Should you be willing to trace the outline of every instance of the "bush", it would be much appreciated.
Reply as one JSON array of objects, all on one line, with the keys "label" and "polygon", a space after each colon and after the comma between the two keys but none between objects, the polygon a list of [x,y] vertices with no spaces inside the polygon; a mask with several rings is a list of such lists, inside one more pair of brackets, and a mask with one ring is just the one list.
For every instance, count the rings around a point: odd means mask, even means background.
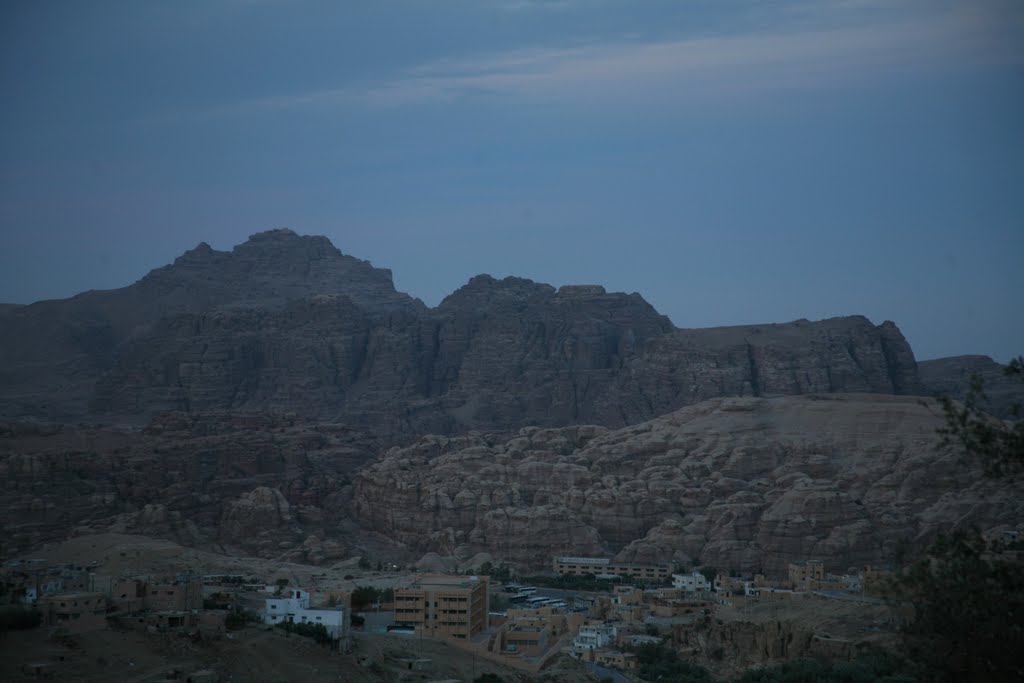
[{"label": "bush", "polygon": [[230,631],[236,631],[245,628],[248,620],[245,614],[241,612],[233,611],[228,613],[225,619],[225,628]]},{"label": "bush", "polygon": [[660,644],[643,644],[632,649],[636,656],[640,675],[647,680],[656,680],[669,681],[673,683],[712,683],[711,675],[705,668],[679,659],[675,650]]},{"label": "bush", "polygon": [[333,640],[330,635],[325,626],[321,624],[298,623],[290,622],[284,622],[276,625],[282,629],[289,633],[294,633],[297,635],[314,639],[318,644],[325,645],[329,645]]},{"label": "bush", "polygon": [[497,675],[493,673],[485,673],[478,676],[474,679],[473,683],[504,683],[503,679]]},{"label": "bush", "polygon": [[827,661],[806,658],[793,660],[774,666],[749,670],[734,680],[733,683],[804,683],[812,681],[818,683],[914,683],[918,680],[913,674],[913,667],[907,660],[888,652],[871,650],[852,661],[835,663]]},{"label": "bush", "polygon": [[11,630],[24,630],[38,627],[42,622],[42,614],[39,610],[17,605],[0,608],[0,632]]}]

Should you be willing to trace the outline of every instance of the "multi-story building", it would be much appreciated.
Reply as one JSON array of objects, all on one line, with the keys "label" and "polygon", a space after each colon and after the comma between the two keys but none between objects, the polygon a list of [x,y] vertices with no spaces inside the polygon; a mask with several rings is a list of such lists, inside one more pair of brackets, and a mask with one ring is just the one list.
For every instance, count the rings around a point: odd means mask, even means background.
[{"label": "multi-story building", "polygon": [[788,576],[791,586],[796,587],[802,587],[805,582],[810,581],[825,581],[824,564],[819,560],[808,560],[789,563],[788,568]]},{"label": "multi-story building", "polygon": [[581,576],[585,574],[626,576],[645,581],[667,581],[671,574],[671,565],[649,565],[622,563],[614,562],[608,558],[566,557],[555,557],[553,561],[553,569],[555,573]]},{"label": "multi-story building", "polygon": [[711,591],[711,584],[703,574],[698,571],[694,571],[689,574],[673,574],[673,587],[684,591],[687,593],[694,593],[698,591]]},{"label": "multi-story building", "polygon": [[489,598],[488,592],[489,576],[478,576],[423,575],[416,578],[410,586],[395,591],[395,625],[415,629],[423,635],[466,639],[488,628]]}]

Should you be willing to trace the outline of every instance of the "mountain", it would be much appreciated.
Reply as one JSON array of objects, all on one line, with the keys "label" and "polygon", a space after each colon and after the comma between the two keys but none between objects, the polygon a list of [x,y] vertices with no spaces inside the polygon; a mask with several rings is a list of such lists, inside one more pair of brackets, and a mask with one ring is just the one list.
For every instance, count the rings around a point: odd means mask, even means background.
[{"label": "mountain", "polygon": [[428,432],[452,434],[472,429],[499,430],[590,423],[616,428],[640,422],[706,399],[724,396],[764,396],[826,392],[924,393],[913,352],[893,322],[876,326],[864,317],[705,329],[677,329],[638,294],[609,293],[599,286],[553,287],[523,279],[476,276],[433,309],[394,289],[390,272],[343,254],[326,239],[278,230],[257,234],[227,253],[202,244],[122,290],[86,292],[70,299],[0,309],[0,416],[142,424],[161,411],[273,411],[338,422],[400,440]]},{"label": "mountain", "polygon": [[[385,314],[395,311],[420,311],[424,304],[394,290],[390,271],[375,268],[365,261],[341,254],[325,237],[300,236],[288,229],[259,233],[229,252],[216,251],[203,243],[179,257],[173,264],[152,271],[139,281],[121,289],[85,292],[69,299],[38,302],[32,305],[0,308],[0,415],[21,415],[53,420],[72,420],[93,416],[90,406],[98,379],[120,362],[124,350],[139,340],[152,337],[166,321],[218,311],[224,313],[241,310],[278,311],[292,302],[319,295],[342,295],[369,313]],[[140,404],[132,414],[150,414],[153,408]]]},{"label": "mountain", "polygon": [[966,355],[918,362],[919,376],[925,392],[929,395],[942,395],[957,399],[963,399],[971,385],[973,376],[981,379],[987,402],[981,406],[996,416],[1005,419],[1014,418],[1014,406],[1024,406],[1024,383],[1017,379],[1004,375],[1005,366],[986,356],[976,355]]}]

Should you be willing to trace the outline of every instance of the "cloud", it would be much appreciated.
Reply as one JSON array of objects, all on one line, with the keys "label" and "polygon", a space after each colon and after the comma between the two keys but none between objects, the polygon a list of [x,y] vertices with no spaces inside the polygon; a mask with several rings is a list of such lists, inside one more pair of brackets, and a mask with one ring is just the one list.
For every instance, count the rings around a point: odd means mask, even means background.
[{"label": "cloud", "polygon": [[756,97],[767,92],[824,87],[899,71],[999,64],[1024,64],[1024,14],[1018,6],[998,1],[949,7],[940,12],[914,12],[879,17],[873,14],[844,26],[835,17],[849,17],[849,9],[877,11],[878,0],[844,0],[842,14],[824,12],[821,3],[795,3],[789,7],[802,16],[795,25],[742,32],[655,41],[630,40],[608,41],[565,47],[534,47],[423,63],[375,84],[323,89],[247,102],[229,109],[289,109],[314,107],[403,106],[465,100],[492,100],[516,103],[541,102],[591,103],[632,102],[647,106],[670,101],[693,101]]}]

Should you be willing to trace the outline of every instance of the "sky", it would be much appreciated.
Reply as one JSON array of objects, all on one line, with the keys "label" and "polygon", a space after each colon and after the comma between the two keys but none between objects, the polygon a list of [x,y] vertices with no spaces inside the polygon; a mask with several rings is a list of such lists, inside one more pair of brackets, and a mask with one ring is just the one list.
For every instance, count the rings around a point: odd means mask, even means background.
[{"label": "sky", "polygon": [[523,276],[555,285],[585,283],[642,295],[681,328],[859,315],[898,323],[920,359],[976,352],[1004,361],[1024,352],[1024,0],[759,0],[345,0],[179,0],[175,2],[4,0],[0,13],[0,301],[20,303],[127,285],[203,241],[227,250],[256,232],[278,227],[327,236],[344,252],[393,270],[397,287],[434,305],[477,273]]}]

